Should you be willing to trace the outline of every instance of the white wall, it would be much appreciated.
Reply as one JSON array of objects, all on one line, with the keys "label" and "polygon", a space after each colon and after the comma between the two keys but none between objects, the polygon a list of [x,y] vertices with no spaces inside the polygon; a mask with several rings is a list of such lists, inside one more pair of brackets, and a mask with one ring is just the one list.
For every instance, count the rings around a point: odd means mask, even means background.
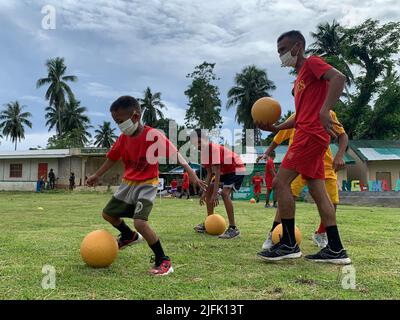
[{"label": "white wall", "polygon": [[8,182],[0,181],[0,191],[36,191],[36,182]]},{"label": "white wall", "polygon": [[[48,163],[48,172],[52,167],[57,177],[58,165],[58,159],[24,159],[10,160],[6,160],[0,160],[0,181],[13,181],[17,182],[28,181],[36,182],[38,177],[38,171],[39,163]],[[10,178],[10,164],[22,164],[22,178]]]}]

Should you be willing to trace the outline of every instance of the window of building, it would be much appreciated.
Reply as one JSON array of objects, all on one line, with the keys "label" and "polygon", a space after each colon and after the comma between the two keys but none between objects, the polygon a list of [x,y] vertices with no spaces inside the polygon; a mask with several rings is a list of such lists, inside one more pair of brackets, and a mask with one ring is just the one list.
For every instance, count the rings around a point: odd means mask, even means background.
[{"label": "window of building", "polygon": [[10,178],[21,178],[22,176],[22,164],[10,164]]}]

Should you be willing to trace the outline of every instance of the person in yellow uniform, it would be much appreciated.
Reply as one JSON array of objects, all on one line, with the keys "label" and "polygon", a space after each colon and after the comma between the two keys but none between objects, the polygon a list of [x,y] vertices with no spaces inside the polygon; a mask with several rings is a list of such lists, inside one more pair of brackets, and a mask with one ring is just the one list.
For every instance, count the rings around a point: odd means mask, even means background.
[{"label": "person in yellow uniform", "polygon": [[[337,206],[339,203],[339,193],[337,181],[337,176],[336,172],[344,168],[345,164],[343,159],[348,143],[348,137],[343,127],[338,120],[334,111],[330,111],[332,119],[335,123],[334,128],[337,134],[339,143],[338,152],[334,158],[330,147],[329,146],[326,152],[324,161],[325,177],[325,184],[327,192],[336,210]],[[276,149],[276,147],[283,143],[284,141],[289,140],[289,146],[291,145],[295,132],[294,128],[290,129],[282,130],[277,133],[274,138],[273,141],[265,153],[257,158],[257,163],[261,160],[267,158],[270,153]],[[315,244],[322,248],[326,246],[328,242],[326,231],[321,220],[319,227],[312,237]],[[291,184],[291,189],[293,197],[297,199],[308,182],[299,175]],[[269,250],[272,246],[272,232],[281,222],[279,210],[277,210],[271,231],[268,233],[267,238],[263,245],[263,250]],[[295,112],[287,120],[287,121],[292,120],[295,116]]]}]

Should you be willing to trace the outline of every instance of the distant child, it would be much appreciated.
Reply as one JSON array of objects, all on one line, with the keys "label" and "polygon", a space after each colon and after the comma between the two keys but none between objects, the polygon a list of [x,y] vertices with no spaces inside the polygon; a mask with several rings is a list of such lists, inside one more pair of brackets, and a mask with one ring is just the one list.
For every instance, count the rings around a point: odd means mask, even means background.
[{"label": "distant child", "polygon": [[256,203],[259,203],[260,197],[261,192],[264,179],[263,178],[260,174],[260,172],[256,172],[255,176],[253,176],[252,181],[254,194],[256,199]]},{"label": "distant child", "polygon": [[178,184],[178,181],[174,178],[171,182],[171,193],[173,197],[176,197],[177,188]]},{"label": "distant child", "polygon": [[69,190],[71,190],[72,191],[75,187],[75,176],[73,172],[72,172],[69,178]]},{"label": "distant child", "polygon": [[184,170],[183,179],[181,194],[179,198],[183,198],[181,197],[185,194],[187,197],[188,200],[190,197],[189,186],[190,188],[189,177],[189,176],[187,172],[185,171]]},{"label": "distant child", "polygon": [[[168,157],[177,156],[179,162],[189,174],[191,181],[204,189],[205,185],[197,176],[177,150],[175,146],[159,131],[148,126],[143,126],[140,121],[141,117],[141,109],[136,99],[129,96],[122,96],[111,105],[110,110],[112,117],[123,133],[119,137],[107,155],[107,160],[95,174],[89,177],[87,183],[92,186],[97,184],[100,178],[119,160],[123,162],[125,171],[121,185],[103,211],[103,218],[109,222],[122,233],[118,236],[118,244],[120,249],[141,241],[143,235],[155,256],[155,264],[150,270],[150,274],[158,276],[168,275],[174,271],[169,257],[165,254],[158,237],[149,225],[148,220],[157,192],[159,171],[158,166],[158,159],[162,156]],[[133,218],[137,233],[130,229],[121,217]]]}]

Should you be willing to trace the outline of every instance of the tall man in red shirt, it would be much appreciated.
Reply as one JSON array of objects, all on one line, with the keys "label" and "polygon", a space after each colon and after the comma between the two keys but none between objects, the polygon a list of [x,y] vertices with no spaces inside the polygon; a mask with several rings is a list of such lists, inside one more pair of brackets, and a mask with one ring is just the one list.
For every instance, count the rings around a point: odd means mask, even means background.
[{"label": "tall man in red shirt", "polygon": [[259,171],[257,171],[255,175],[255,176],[252,177],[253,191],[256,199],[256,203],[259,203],[260,197],[261,192],[263,183],[264,180]]},{"label": "tall man in red shirt", "polygon": [[[271,152],[267,160],[265,168],[265,176],[267,192],[266,193],[266,199],[265,208],[271,208],[270,204],[269,203],[270,198],[273,187],[273,179],[275,178],[276,174],[274,161],[275,157],[275,152]],[[274,191],[273,200],[273,205],[276,209],[277,208],[276,201],[276,195]]]},{"label": "tall man in red shirt", "polygon": [[328,238],[328,245],[315,255],[306,256],[307,259],[312,261],[339,264],[349,264],[351,261],[342,245],[336,222],[335,209],[326,191],[324,177],[324,156],[330,142],[330,136],[336,138],[330,111],[339,99],[344,87],[345,79],[344,75],[317,56],[305,57],[305,39],[299,31],[290,31],[283,34],[278,38],[277,45],[278,52],[283,66],[296,68],[297,77],[294,87],[296,114],[295,119],[276,126],[271,124],[266,125],[256,124],[262,129],[274,132],[292,127],[296,128],[294,139],[281,165],[273,184],[277,193],[279,210],[282,218],[283,234],[281,241],[269,250],[261,251],[258,256],[267,261],[274,261],[301,257],[301,252],[295,241],[295,205],[290,186],[292,181],[300,174],[306,179],[310,192],[316,203],[323,223],[325,225]]}]

